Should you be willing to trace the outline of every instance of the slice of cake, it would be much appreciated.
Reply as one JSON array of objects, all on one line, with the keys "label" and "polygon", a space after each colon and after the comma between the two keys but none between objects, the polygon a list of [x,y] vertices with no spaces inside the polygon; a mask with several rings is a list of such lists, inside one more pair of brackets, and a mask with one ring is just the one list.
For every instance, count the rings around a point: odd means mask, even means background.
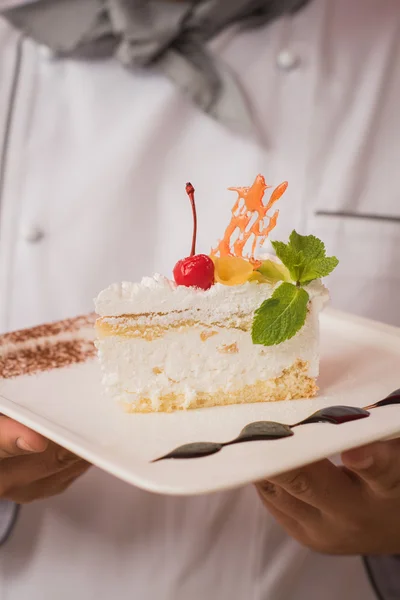
[{"label": "slice of cake", "polygon": [[276,224],[277,212],[270,218],[266,213],[287,188],[283,183],[272,194],[268,203],[263,205],[263,197],[267,187],[263,178],[259,175],[251,188],[237,188],[239,198],[232,211],[232,217],[224,237],[210,256],[195,254],[196,218],[193,187],[188,183],[187,191],[191,199],[195,224],[191,256],[178,263],[174,270],[174,281],[160,275],[145,278],[139,283],[114,284],[100,293],[95,302],[98,319],[96,323],[98,351],[103,372],[103,381],[111,396],[125,404],[128,410],[141,412],[166,411],[222,405],[312,397],[317,391],[316,381],[319,365],[319,313],[328,299],[328,292],[320,280],[336,266],[337,259],[326,257],[323,243],[313,236],[301,236],[293,231],[288,244],[273,242],[277,256],[258,260],[254,256],[256,249]]}]

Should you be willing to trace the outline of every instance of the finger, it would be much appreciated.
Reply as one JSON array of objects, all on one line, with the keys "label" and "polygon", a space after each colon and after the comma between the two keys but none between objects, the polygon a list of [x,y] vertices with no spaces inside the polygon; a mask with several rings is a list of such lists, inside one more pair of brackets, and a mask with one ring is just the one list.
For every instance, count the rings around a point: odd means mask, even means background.
[{"label": "finger", "polygon": [[311,505],[306,503],[290,494],[281,487],[269,481],[256,482],[257,491],[265,505],[271,512],[274,508],[278,510],[281,517],[286,516],[292,521],[308,526],[320,521],[321,513],[318,509]]},{"label": "finger", "polygon": [[3,460],[0,464],[0,497],[5,497],[9,491],[19,487],[23,487],[62,471],[65,469],[82,460],[78,457],[67,450],[55,444],[50,444],[48,448],[44,453],[15,457],[8,460]]},{"label": "finger", "polygon": [[335,466],[328,460],[324,460],[301,468],[270,479],[271,483],[282,488],[292,496],[314,507],[327,514],[333,514],[345,511],[357,501],[359,492],[357,482],[353,480],[344,470]]},{"label": "finger", "polygon": [[89,469],[91,465],[82,460],[62,471],[44,479],[35,482],[25,487],[21,487],[14,490],[9,490],[5,498],[20,504],[27,504],[39,499],[45,499],[60,494],[70,487],[73,483]]},{"label": "finger", "polygon": [[372,491],[380,495],[393,496],[400,496],[400,439],[375,443],[343,453],[342,458],[343,464],[349,469],[357,474],[366,484]]},{"label": "finger", "polygon": [[[302,519],[300,520],[290,515],[286,512],[283,512],[275,503],[270,501],[270,486],[269,482],[257,482],[256,487],[257,491],[264,505],[268,511],[285,530],[290,535],[300,542],[305,543],[308,538],[304,521],[304,516],[302,513]],[[310,507],[314,512],[314,508]]]},{"label": "finger", "polygon": [[46,448],[49,442],[44,437],[21,424],[5,416],[0,416],[0,459],[28,453],[43,452]]}]

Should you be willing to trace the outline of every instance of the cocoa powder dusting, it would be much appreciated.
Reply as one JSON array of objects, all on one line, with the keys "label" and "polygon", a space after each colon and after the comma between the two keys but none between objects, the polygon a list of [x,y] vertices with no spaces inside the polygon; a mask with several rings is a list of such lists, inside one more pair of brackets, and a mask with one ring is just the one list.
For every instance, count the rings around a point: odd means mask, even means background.
[{"label": "cocoa powder dusting", "polygon": [[0,357],[0,378],[8,379],[18,376],[29,374],[33,374],[40,371],[46,371],[84,362],[89,358],[93,358],[96,354],[96,349],[92,341],[78,338],[73,340],[51,342],[50,340],[46,340],[33,346],[14,349]]},{"label": "cocoa powder dusting", "polygon": [[[93,313],[88,315],[80,316],[71,319],[45,324],[28,329],[8,333],[0,337],[0,378],[7,379],[23,375],[46,371],[84,362],[96,355],[96,349],[92,340],[87,338],[81,329],[93,327],[97,316]],[[72,339],[63,339],[58,336],[65,334],[73,333]]]},{"label": "cocoa powder dusting", "polygon": [[89,327],[94,326],[96,316],[95,312],[90,314],[55,322],[41,325],[32,328],[11,332],[0,336],[0,347],[9,344],[16,344],[30,341],[41,338],[53,336],[62,333],[79,331],[83,327]]}]

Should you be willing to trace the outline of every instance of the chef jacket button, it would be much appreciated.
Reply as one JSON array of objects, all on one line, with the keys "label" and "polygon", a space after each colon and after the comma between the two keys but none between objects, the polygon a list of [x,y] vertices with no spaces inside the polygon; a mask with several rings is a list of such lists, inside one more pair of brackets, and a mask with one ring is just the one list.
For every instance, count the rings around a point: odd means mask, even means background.
[{"label": "chef jacket button", "polygon": [[33,225],[24,225],[21,230],[21,235],[24,240],[29,243],[36,243],[40,241],[44,236],[44,231],[37,226]]},{"label": "chef jacket button", "polygon": [[289,50],[283,50],[278,53],[276,59],[276,63],[278,68],[283,71],[289,71],[299,66],[300,60],[298,56]]},{"label": "chef jacket button", "polygon": [[43,44],[38,45],[38,51],[41,57],[44,59],[52,60],[56,58],[55,52],[50,47]]}]

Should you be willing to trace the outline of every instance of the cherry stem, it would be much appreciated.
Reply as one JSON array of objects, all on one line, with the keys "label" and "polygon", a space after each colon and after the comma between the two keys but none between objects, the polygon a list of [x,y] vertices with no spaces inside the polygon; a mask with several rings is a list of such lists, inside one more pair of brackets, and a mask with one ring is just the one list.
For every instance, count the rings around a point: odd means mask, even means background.
[{"label": "cherry stem", "polygon": [[193,231],[191,251],[190,256],[194,256],[196,249],[197,227],[197,218],[195,201],[194,194],[195,190],[192,184],[188,182],[186,185],[186,192],[189,197],[191,204],[192,208],[193,220]]}]

